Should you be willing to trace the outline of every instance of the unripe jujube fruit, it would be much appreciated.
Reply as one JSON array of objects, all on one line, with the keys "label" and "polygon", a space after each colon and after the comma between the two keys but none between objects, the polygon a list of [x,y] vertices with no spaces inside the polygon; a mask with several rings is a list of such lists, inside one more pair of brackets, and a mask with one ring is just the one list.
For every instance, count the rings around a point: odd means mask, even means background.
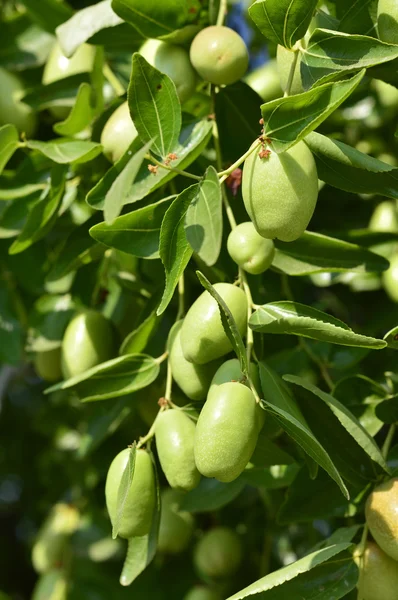
[{"label": "unripe jujube fruit", "polygon": [[251,153],[244,163],[242,186],[242,195],[246,209],[256,229],[261,236],[271,239],[276,238],[286,242],[294,241],[302,235],[306,229],[314,212],[318,195],[318,180],[315,162],[312,154],[304,142],[300,141],[285,152],[278,154],[271,150],[269,156],[261,159],[257,151]]},{"label": "unripe jujube fruit", "polygon": [[160,552],[168,554],[176,554],[182,552],[188,545],[192,536],[194,525],[194,517],[188,512],[179,510],[178,505],[183,497],[182,493],[176,490],[168,489],[162,493],[161,502],[161,510],[157,549]]},{"label": "unripe jujube fruit", "polygon": [[188,491],[195,488],[198,484],[200,479],[200,474],[195,464],[194,451],[195,424],[182,410],[176,409],[170,409],[160,413],[156,420],[155,427],[156,444],[160,463],[163,471],[171,487]]},{"label": "unripe jujube fruit", "polygon": [[367,501],[365,510],[366,520],[373,537],[382,550],[394,560],[398,562],[398,477],[385,482],[373,490]]},{"label": "unripe jujube fruit", "polygon": [[398,253],[395,253],[390,259],[389,257],[390,263],[388,270],[383,272],[382,279],[384,288],[389,296],[394,302],[398,302]]},{"label": "unripe jujube fruit", "polygon": [[[156,498],[154,469],[150,455],[144,449],[137,449],[136,452],[134,473],[131,485],[124,505],[124,509],[118,533],[120,537],[127,538],[146,535],[150,531]],[[107,476],[105,490],[107,508],[112,524],[116,517],[119,486],[125,469],[128,465],[130,453],[130,449],[126,448],[115,457],[109,468]]]},{"label": "unripe jujube fruit", "polygon": [[[286,91],[292,64],[295,58],[295,53],[292,51],[278,44],[277,49],[277,66],[279,77],[280,85],[284,93],[285,89]],[[302,93],[304,91],[302,83],[300,68],[301,62],[301,57],[299,52],[291,85],[289,95],[294,95]]]},{"label": "unripe jujube fruit", "polygon": [[104,154],[110,161],[116,163],[127,150],[138,134],[130,115],[128,103],[127,100],[117,108],[108,120],[105,125],[101,135],[101,142]]},{"label": "unripe jujube fruit", "polygon": [[215,591],[207,587],[203,586],[195,586],[185,595],[183,600],[222,600],[220,595]]},{"label": "unripe jujube fruit", "polygon": [[73,318],[69,324],[65,332],[62,343],[62,370],[65,378],[73,377],[99,364],[108,360],[112,357],[114,342],[112,324],[102,314],[94,310],[88,310]]},{"label": "unripe jujube fruit", "polygon": [[27,137],[31,137],[36,127],[36,116],[31,107],[24,103],[20,100],[24,93],[24,88],[22,83],[18,77],[13,73],[8,72],[5,68],[0,67],[0,127],[7,124],[13,124],[17,128],[19,132],[24,132]]},{"label": "unripe jujube fruit", "polygon": [[223,527],[217,527],[205,533],[197,545],[194,552],[194,563],[198,573],[210,579],[216,579],[226,577],[234,573],[238,568],[241,562],[242,556],[242,549],[240,540],[237,534],[229,528]]},{"label": "unripe jujube fruit", "polygon": [[182,349],[181,342],[181,329],[175,335],[171,345],[170,354],[170,362],[173,378],[184,393],[192,400],[196,400],[200,401],[205,399],[213,376],[220,362],[212,361],[208,363],[201,365],[190,362],[185,359]]},{"label": "unripe jujube fruit", "polygon": [[197,77],[190,61],[188,52],[182,47],[159,40],[155,39],[148,39],[143,45],[139,52],[147,61],[150,64],[163,73],[169,76],[174,83],[181,103],[183,103],[191,97],[195,90],[197,81]]},{"label": "unripe jujube fruit", "polygon": [[249,61],[248,52],[245,44],[240,35],[228,27],[222,26],[209,26],[198,33],[192,43],[190,50],[190,57],[192,65],[204,80],[217,85],[229,85],[241,79],[246,72]]},{"label": "unripe jujube fruit", "polygon": [[[375,231],[398,232],[398,216],[395,202],[390,200],[386,200],[377,205],[373,213],[369,223],[369,228],[371,231]],[[387,244],[380,244],[371,247],[372,251],[388,258],[394,252],[394,244],[389,243]]]},{"label": "unripe jujube fruit", "polygon": [[272,240],[265,238],[258,233],[252,223],[249,221],[240,224],[230,232],[227,243],[228,253],[234,261],[247,272],[251,274],[260,274],[264,272],[271,266],[275,252],[275,248]]},{"label": "unripe jujube fruit", "polygon": [[37,352],[34,359],[34,364],[36,372],[43,380],[50,382],[55,382],[62,378],[61,361],[61,348],[55,348],[50,350]]},{"label": "unripe jujube fruit", "polygon": [[[199,364],[207,363],[224,355],[232,350],[232,346],[224,330],[221,320],[218,304],[208,291],[204,291],[197,299],[190,308],[184,320],[181,330],[181,346],[186,360]],[[241,335],[245,334],[247,322],[247,299],[243,290],[229,283],[216,283],[214,288],[227,304],[235,320]]]},{"label": "unripe jujube fruit", "polygon": [[396,0],[379,0],[377,12],[377,23],[379,38],[383,41],[392,44],[398,44],[398,4]]},{"label": "unripe jujube fruit", "polygon": [[223,482],[230,482],[237,478],[245,468],[251,457],[256,446],[259,430],[259,408],[250,389],[243,384],[230,382],[220,385],[209,393],[208,397],[199,416],[196,428],[194,449],[197,468],[206,477],[213,477]]},{"label": "unripe jujube fruit", "polygon": [[360,567],[360,571],[358,585],[358,600],[396,600],[398,589],[398,563],[387,555],[373,542],[367,542],[362,561],[362,566],[360,559],[355,560]]},{"label": "unripe jujube fruit", "polygon": [[64,571],[60,569],[54,569],[44,574],[36,581],[31,600],[66,600],[68,584],[66,576]]},{"label": "unripe jujube fruit", "polygon": [[43,573],[48,571],[62,563],[63,558],[67,542],[70,535],[76,530],[79,520],[79,514],[75,507],[60,503],[53,507],[49,516],[44,523],[39,532],[35,543],[32,549],[32,563],[35,569],[39,573]]},{"label": "unripe jujube fruit", "polygon": [[257,92],[264,102],[267,102],[282,96],[283,92],[280,83],[276,61],[274,58],[267,62],[267,63],[256,69],[246,76],[244,80],[253,90]]}]

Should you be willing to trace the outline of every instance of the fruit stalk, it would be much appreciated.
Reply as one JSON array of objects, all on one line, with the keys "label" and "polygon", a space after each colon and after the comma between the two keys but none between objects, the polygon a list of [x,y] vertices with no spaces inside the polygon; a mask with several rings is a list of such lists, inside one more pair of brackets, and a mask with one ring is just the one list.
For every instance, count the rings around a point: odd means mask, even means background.
[{"label": "fruit stalk", "polygon": [[177,174],[187,177],[196,181],[201,181],[202,177],[198,176],[171,166],[165,164],[160,161],[159,161],[152,155],[148,153],[145,157],[145,158],[153,163],[157,166],[162,168],[176,173]]}]

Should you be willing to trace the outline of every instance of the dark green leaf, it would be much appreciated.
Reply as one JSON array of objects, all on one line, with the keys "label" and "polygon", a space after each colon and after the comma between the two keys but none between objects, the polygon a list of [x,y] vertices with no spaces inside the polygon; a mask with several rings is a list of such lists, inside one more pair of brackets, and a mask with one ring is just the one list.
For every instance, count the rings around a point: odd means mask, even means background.
[{"label": "dark green leaf", "polygon": [[199,189],[199,184],[194,184],[182,192],[173,202],[164,215],[160,233],[159,253],[165,270],[166,281],[165,288],[161,302],[157,310],[158,315],[162,314],[167,307],[171,300],[179,279],[183,273],[192,255],[192,250],[187,240],[184,226],[185,216],[189,206],[198,193]]},{"label": "dark green leaf", "polygon": [[248,362],[247,355],[244,343],[233,316],[229,308],[226,303],[216,290],[210,283],[206,277],[198,270],[196,273],[201,284],[213,298],[217,301],[221,319],[224,330],[239,360],[241,369],[244,375],[248,376]]},{"label": "dark green leaf", "polygon": [[245,482],[242,475],[230,483],[224,483],[214,479],[210,479],[202,477],[199,484],[196,488],[185,495],[179,507],[182,510],[194,513],[211,512],[219,509],[233,501],[240,493],[245,486]]},{"label": "dark green leaf", "polygon": [[218,175],[214,167],[210,166],[207,170],[204,179],[200,184],[199,190],[197,195],[191,202],[188,208],[185,219],[185,226],[186,236],[193,250],[196,252],[206,265],[211,266],[216,263],[220,253],[221,248],[223,223],[222,216],[222,205],[221,188]]},{"label": "dark green leaf", "polygon": [[303,38],[308,28],[317,4],[317,0],[257,0],[249,7],[249,14],[263,35],[271,41],[287,48],[292,48],[297,41]]},{"label": "dark green leaf", "polygon": [[398,395],[389,398],[383,401],[376,406],[376,416],[384,423],[390,424],[394,424],[398,423]]},{"label": "dark green leaf", "polygon": [[150,65],[139,53],[134,53],[132,61],[132,72],[128,92],[128,99],[131,115],[140,137],[143,142],[152,142],[153,149],[160,157],[165,158],[173,151],[178,143],[181,127],[181,108],[175,85],[169,77]]},{"label": "dark green leaf", "polygon": [[7,364],[18,364],[22,358],[23,344],[23,329],[19,319],[15,312],[16,299],[13,296],[12,292],[8,290],[3,279],[0,279],[0,313],[1,317],[0,322],[0,362]]},{"label": "dark green leaf", "polygon": [[274,100],[261,106],[262,114],[264,121],[264,129],[266,137],[270,140],[271,147],[278,153],[285,151],[297,142],[301,140],[316,128],[347,99],[359,84],[365,73],[364,69],[350,79],[335,83],[326,83],[301,94]]},{"label": "dark green leaf", "polygon": [[378,383],[363,375],[352,375],[344,378],[338,381],[333,390],[333,396],[349,408],[352,413],[356,416],[362,425],[373,438],[379,432],[383,424],[376,415],[376,410],[377,406],[387,395],[387,390]]},{"label": "dark green leaf", "polygon": [[0,175],[4,168],[14,153],[20,145],[19,139],[18,132],[15,126],[10,124],[0,127]]},{"label": "dark green leaf", "polygon": [[2,31],[0,41],[0,66],[11,71],[24,71],[24,70],[42,66],[46,61],[54,42],[54,37],[32,22],[28,14],[21,14],[17,15],[14,11],[14,18],[2,19],[1,26]]},{"label": "dark green leaf", "polygon": [[47,389],[46,393],[66,389],[76,392],[82,402],[103,400],[126,395],[148,386],[155,380],[159,372],[159,366],[153,357],[143,354],[128,355],[109,360],[94,367],[77,376],[71,378]]},{"label": "dark green leaf", "polygon": [[386,341],[355,333],[344,323],[328,314],[308,306],[299,303],[287,301],[282,301],[263,305],[254,312],[249,321],[250,327],[255,331],[259,331],[263,333],[270,333],[299,335],[326,342],[344,345],[378,349],[386,347]]},{"label": "dark green leaf", "polygon": [[66,3],[55,0],[40,0],[39,4],[36,0],[22,0],[22,4],[25,6],[30,17],[41,27],[50,33],[54,33],[56,27],[72,16],[73,12],[71,8]]},{"label": "dark green leaf", "polygon": [[77,163],[84,163],[92,160],[102,152],[102,146],[97,143],[89,141],[84,141],[69,139],[58,139],[48,142],[30,140],[26,142],[27,147],[31,149],[40,151],[46,156],[55,162],[60,164]]},{"label": "dark green leaf", "polygon": [[137,328],[130,333],[124,340],[119,352],[119,355],[139,353],[145,349],[150,338],[156,330],[159,324],[160,320],[156,313],[156,310],[153,310],[140,324]]},{"label": "dark green leaf", "polygon": [[121,478],[117,495],[117,501],[115,518],[112,524],[112,538],[114,539],[117,537],[124,512],[126,502],[134,476],[136,453],[136,444],[134,443],[129,450],[129,458]]},{"label": "dark green leaf", "polygon": [[[275,465],[268,468],[246,468],[241,477],[247,484],[268,490],[273,490],[285,488],[291,486],[300,468],[298,464],[285,465]],[[341,493],[337,491],[337,492],[341,498]]]},{"label": "dark green leaf", "polygon": [[336,12],[336,16],[340,21],[338,29],[347,33],[357,33],[367,35],[376,35],[377,7],[378,0],[363,0],[359,2],[356,0],[335,0]]}]

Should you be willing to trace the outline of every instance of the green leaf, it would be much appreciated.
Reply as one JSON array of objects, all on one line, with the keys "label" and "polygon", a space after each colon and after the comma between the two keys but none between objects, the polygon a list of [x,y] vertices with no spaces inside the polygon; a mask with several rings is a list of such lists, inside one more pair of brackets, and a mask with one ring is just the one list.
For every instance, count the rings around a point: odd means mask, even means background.
[{"label": "green leaf", "polygon": [[379,464],[385,470],[387,470],[387,465],[378,446],[372,437],[355,417],[350,410],[331,395],[323,391],[303,378],[291,375],[285,375],[284,380],[304,388],[318,397],[327,405],[343,426],[354,439],[372,460]]},{"label": "green leaf", "polygon": [[106,223],[109,225],[119,216],[128,196],[130,188],[134,182],[146,154],[153,142],[149,141],[137,152],[132,156],[124,168],[114,181],[106,195],[104,207],[104,215]]},{"label": "green leaf", "polygon": [[6,124],[0,128],[0,174],[1,174],[9,160],[20,145],[19,139],[18,132],[15,126],[10,124]]},{"label": "green leaf", "polygon": [[32,23],[29,15],[14,11],[12,17],[2,19],[1,27],[2,31],[0,42],[0,66],[11,71],[22,71],[33,68],[42,66],[46,61],[54,42],[54,37],[36,25]]},{"label": "green leaf", "polygon": [[383,338],[387,343],[389,348],[392,348],[396,350],[398,349],[398,326],[396,326],[393,328],[385,334]]},{"label": "green leaf", "polygon": [[317,4],[317,0],[257,0],[249,7],[249,15],[257,26],[263,35],[271,41],[281,45],[287,48],[292,48],[297,41],[303,38],[308,28]]},{"label": "green leaf", "polygon": [[21,361],[23,348],[23,330],[22,325],[15,312],[15,307],[16,303],[12,293],[7,288],[3,279],[1,279],[0,292],[0,312],[1,316],[0,323],[0,362],[7,364],[17,364]]},{"label": "green leaf", "polygon": [[115,540],[118,534],[128,494],[130,490],[134,475],[136,454],[136,444],[134,443],[129,449],[129,458],[121,478],[117,495],[117,501],[115,518],[112,524],[112,538]]},{"label": "green leaf", "polygon": [[247,355],[244,343],[233,316],[228,306],[222,297],[218,293],[208,280],[200,271],[196,271],[197,276],[201,284],[217,302],[219,308],[220,316],[224,330],[239,360],[242,372],[245,376],[249,376],[248,369],[248,362]]},{"label": "green leaf", "polygon": [[178,143],[181,127],[181,108],[175,85],[169,77],[152,66],[138,53],[134,53],[132,61],[132,72],[128,92],[128,100],[131,114],[135,125],[140,137],[143,142],[152,142],[154,151],[161,157],[166,158],[174,149]]},{"label": "green leaf", "polygon": [[92,160],[102,152],[102,146],[97,143],[89,141],[83,141],[63,138],[65,139],[58,139],[48,142],[29,140],[26,143],[27,147],[33,150],[37,150],[55,162],[60,164],[79,163],[84,163]]},{"label": "green leaf", "polygon": [[348,271],[359,272],[379,272],[387,269],[389,263],[385,258],[357,245],[318,233],[306,231],[299,239],[288,243],[278,240],[274,240],[276,251],[272,266],[290,276],[300,276],[325,272],[344,272]]},{"label": "green leaf", "polygon": [[242,475],[230,483],[224,483],[214,479],[202,477],[197,487],[193,490],[185,494],[179,506],[179,509],[193,513],[212,512],[220,509],[234,500],[241,492],[245,486],[245,482]]},{"label": "green leaf", "polygon": [[398,423],[398,395],[396,395],[388,398],[377,405],[375,410],[376,412],[376,416],[384,423],[390,424],[394,424]]},{"label": "green leaf", "polygon": [[84,129],[90,124],[93,117],[93,109],[91,105],[91,99],[92,91],[90,85],[84,82],[79,87],[75,102],[69,114],[65,120],[55,124],[53,128],[55,132],[62,136],[73,136],[75,135]]},{"label": "green leaf", "polygon": [[159,365],[151,356],[142,354],[128,355],[109,360],[90,369],[81,374],[48,388],[44,393],[51,393],[58,390],[68,389],[75,392],[83,402],[97,401],[124,396],[150,385],[156,378],[159,372]]},{"label": "green leaf", "polygon": [[29,324],[27,344],[27,350],[32,352],[47,351],[60,347],[65,330],[75,311],[75,306],[71,296],[68,294],[63,295],[46,295],[39,298],[36,302],[29,316]]},{"label": "green leaf", "polygon": [[40,4],[35,0],[22,0],[22,4],[26,7],[28,14],[32,19],[35,22],[41,27],[50,33],[54,33],[56,27],[72,16],[73,12],[71,8],[66,3],[55,0],[40,0]]},{"label": "green leaf", "polygon": [[157,315],[161,315],[164,312],[171,300],[179,279],[187,266],[192,254],[192,250],[187,240],[184,226],[185,216],[189,206],[192,201],[197,195],[199,188],[199,184],[194,184],[186,189],[177,196],[165,213],[162,223],[160,234],[159,254],[165,269],[165,273],[166,279],[164,292],[159,306],[157,310]]},{"label": "green leaf", "polygon": [[349,408],[369,434],[373,437],[379,432],[383,425],[382,421],[376,416],[376,410],[382,399],[387,398],[387,392],[385,388],[378,383],[363,375],[354,375],[345,377],[337,382],[333,390],[333,396]]},{"label": "green leaf", "polygon": [[270,141],[271,147],[278,153],[285,151],[297,142],[301,140],[316,128],[347,99],[359,84],[365,73],[364,69],[350,79],[340,82],[320,85],[306,92],[292,96],[274,100],[261,106],[265,135]]},{"label": "green leaf", "polygon": [[255,450],[249,462],[256,468],[259,467],[268,467],[278,465],[285,465],[294,464],[294,459],[285,450],[281,448],[273,441],[269,439],[267,432],[262,428],[259,435]]},{"label": "green leaf", "polygon": [[64,54],[68,57],[72,56],[81,44],[85,43],[95,34],[103,29],[117,26],[123,22],[115,13],[111,7],[111,0],[104,0],[92,6],[89,6],[77,12],[67,20],[61,23],[56,31],[59,42]]},{"label": "green leaf", "polygon": [[307,47],[302,50],[300,70],[304,88],[308,89],[318,82],[324,83],[361,69],[378,65],[398,58],[398,47],[367,36],[349,34],[325,29],[316,29],[310,39]]},{"label": "green leaf", "polygon": [[150,338],[156,330],[159,324],[160,320],[156,313],[156,308],[140,323],[141,324],[126,337],[121,346],[119,353],[121,355],[139,353],[145,349],[148,343]]},{"label": "green leaf", "polygon": [[90,75],[87,73],[79,73],[53,82],[47,85],[39,85],[29,89],[22,100],[34,109],[39,111],[48,108],[61,106],[64,107],[73,107],[79,88],[82,83],[90,83]]},{"label": "green leaf", "polygon": [[194,251],[196,252],[206,265],[211,266],[215,264],[219,256],[221,248],[223,223],[222,216],[222,205],[221,188],[217,172],[211,165],[207,170],[204,179],[200,184],[199,190],[197,195],[191,202],[188,208],[185,219],[185,230],[188,241]]},{"label": "green leaf", "polygon": [[[247,587],[243,590],[231,596],[228,600],[239,600],[246,597],[261,594],[261,599],[283,600],[300,600],[304,598],[311,600],[304,588],[296,590],[292,587],[286,585],[288,582],[293,581],[302,575],[318,569],[316,568],[338,555],[351,546],[350,542],[341,544],[336,544],[309,554],[303,558],[260,579]],[[321,583],[319,581],[315,586],[314,582],[306,589],[314,591],[318,595]],[[326,588],[324,588],[325,594],[319,597],[320,600],[332,599],[330,596],[326,596]],[[341,577],[334,577],[331,578],[335,586]],[[335,600],[338,600],[343,595],[334,595]],[[270,590],[274,590],[274,594],[264,594]],[[339,561],[334,565],[334,569],[338,569]],[[344,593],[348,592],[351,587],[347,586]],[[343,562],[344,567],[344,574],[346,566]],[[356,585],[356,579],[355,581],[352,587]],[[316,600],[316,596],[311,597]]]},{"label": "green leaf", "polygon": [[355,333],[344,323],[328,314],[300,303],[285,301],[264,304],[254,312],[249,320],[249,324],[252,329],[264,333],[270,333],[298,335],[326,342],[349,346],[355,346],[367,348],[380,349],[386,346],[386,341]]},{"label": "green leaf", "polygon": [[[174,151],[178,158],[173,162],[173,166],[180,169],[185,169],[199,156],[206,146],[211,136],[212,128],[212,123],[205,118],[187,123],[182,129],[178,144]],[[155,174],[148,170],[149,162],[145,160],[126,198],[126,204],[133,203],[144,198],[152,192],[175,177],[176,173],[160,167]],[[123,157],[113,166],[109,170],[96,186],[92,188],[87,197],[88,204],[99,211],[103,209],[105,197],[110,187],[131,156],[129,152],[136,152],[143,144],[138,138]]]},{"label": "green leaf", "polygon": [[318,464],[324,469],[337,484],[345,497],[349,499],[349,493],[337,469],[333,463],[329,455],[313,434],[301,412],[286,385],[266,364],[260,362],[260,375],[264,399],[263,403],[265,407],[294,441]]},{"label": "green leaf", "polygon": [[[295,479],[300,468],[296,462],[295,464],[285,465],[276,465],[266,468],[246,468],[240,477],[248,484],[266,490],[275,490],[289,487]],[[342,497],[341,496],[340,492],[337,493]]]},{"label": "green leaf", "polygon": [[318,177],[327,184],[342,190],[355,193],[378,194],[392,198],[398,199],[398,169],[388,164],[367,155],[344,143],[313,132],[304,140],[314,155],[317,167]]},{"label": "green leaf", "polygon": [[65,185],[67,173],[67,167],[59,165],[55,165],[51,174],[51,185],[44,197],[40,198],[34,203],[29,212],[27,219],[21,232],[9,249],[9,254],[16,254],[24,251],[47,234],[55,222],[65,189]]},{"label": "green leaf", "polygon": [[338,29],[347,33],[355,33],[367,35],[372,35],[376,36],[377,6],[378,0],[363,0],[359,2],[356,0],[335,0],[336,10],[336,15],[340,22]]},{"label": "green leaf", "polygon": [[152,519],[151,531],[147,535],[140,537],[136,537],[128,539],[128,546],[127,555],[125,560],[120,578],[120,584],[124,586],[130,585],[146,568],[154,558],[156,551],[160,518],[160,501],[159,484],[155,462],[152,455],[153,466],[156,480],[156,502]]}]

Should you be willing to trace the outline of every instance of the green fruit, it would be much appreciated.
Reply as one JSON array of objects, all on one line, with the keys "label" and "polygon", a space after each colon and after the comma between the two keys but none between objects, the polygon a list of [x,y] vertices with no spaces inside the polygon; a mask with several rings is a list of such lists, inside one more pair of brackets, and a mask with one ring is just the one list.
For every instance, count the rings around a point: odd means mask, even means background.
[{"label": "green fruit", "polygon": [[264,102],[267,102],[277,98],[283,95],[283,92],[281,88],[279,76],[275,59],[272,59],[262,66],[256,69],[244,78],[244,80],[251,88],[257,92]]},{"label": "green fruit", "polygon": [[377,94],[379,101],[383,108],[391,109],[395,112],[398,108],[398,92],[397,88],[381,80],[374,79],[372,82],[372,86],[375,90]]},{"label": "green fruit", "polygon": [[197,423],[194,447],[195,459],[198,470],[206,477],[213,477],[223,482],[230,482],[237,478],[245,468],[251,457],[256,446],[259,430],[259,420],[258,407],[252,392],[248,387],[241,383],[223,383],[210,392],[201,412]]},{"label": "green fruit", "polygon": [[88,310],[73,318],[66,329],[62,343],[62,370],[65,378],[73,377],[99,364],[108,360],[113,357],[114,337],[111,323],[100,313],[94,310]]},{"label": "green fruit", "polygon": [[254,226],[251,222],[245,222],[240,224],[232,230],[228,237],[227,246],[228,252],[231,258],[241,267],[247,272],[254,275],[263,273],[271,266],[275,253],[275,248],[272,240],[267,239],[258,234]]},{"label": "green fruit", "polygon": [[194,447],[195,423],[182,410],[176,409],[170,409],[160,413],[156,420],[155,427],[156,444],[160,463],[163,471],[171,487],[188,491],[195,488],[198,484],[200,479],[200,475],[196,467],[194,455]]},{"label": "green fruit", "polygon": [[180,101],[183,103],[189,99],[195,91],[197,80],[196,74],[191,64],[188,53],[183,47],[155,39],[148,39],[143,45],[140,50],[140,54],[147,60],[147,62],[163,73],[169,76],[175,84]]},{"label": "green fruit", "polygon": [[[398,561],[398,477],[385,482],[373,490],[367,501],[365,510],[366,520],[373,537],[382,550],[390,557],[396,561]],[[398,569],[398,562],[396,568]]]},{"label": "green fruit", "polygon": [[181,343],[181,328],[175,335],[171,345],[170,354],[170,362],[173,378],[184,393],[192,400],[196,400],[200,401],[205,399],[213,376],[219,364],[218,362],[210,362],[203,365],[195,364],[186,360],[183,353]]},{"label": "green fruit", "polygon": [[[294,58],[294,52],[278,44],[277,51],[277,67],[279,76],[280,86],[284,93],[286,90],[291,68]],[[304,91],[302,83],[300,69],[301,62],[300,53],[299,55],[294,72],[294,74],[290,89],[289,95],[294,95],[302,93]]]},{"label": "green fruit", "polygon": [[61,348],[56,348],[46,351],[40,351],[36,353],[34,361],[35,370],[40,377],[46,381],[53,382],[60,380],[62,378],[61,361]]},{"label": "green fruit", "polygon": [[36,116],[31,107],[20,101],[24,93],[24,88],[22,83],[16,75],[0,67],[0,87],[1,91],[0,98],[0,126],[8,124],[12,124],[17,128],[19,132],[24,132],[27,137],[31,137],[35,131],[37,122]]},{"label": "green fruit", "polygon": [[232,530],[224,527],[218,527],[207,532],[198,543],[195,549],[194,556],[194,563],[198,573],[210,579],[214,579],[226,577],[233,574],[238,568],[241,562],[242,556],[242,551],[240,539]]},{"label": "green fruit", "polygon": [[243,171],[242,194],[246,209],[256,229],[261,236],[271,239],[276,238],[286,242],[294,241],[302,235],[306,229],[314,212],[318,195],[318,182],[316,166],[311,152],[302,140],[285,152],[278,154],[271,150],[268,158],[260,158],[258,151],[252,152],[245,162]]},{"label": "green fruit", "polygon": [[104,155],[113,163],[117,162],[128,149],[131,144],[138,135],[137,131],[130,115],[128,103],[127,100],[117,108],[108,120],[105,125],[101,135],[101,143],[103,147]]},{"label": "green fruit", "polygon": [[67,596],[67,588],[68,586],[65,572],[59,569],[53,569],[47,573],[43,574],[38,580],[34,588],[32,596],[32,600],[66,600]]},{"label": "green fruit", "polygon": [[162,553],[171,554],[176,554],[181,552],[186,549],[191,539],[194,527],[194,517],[188,512],[179,510],[178,506],[184,496],[176,490],[168,489],[162,493],[161,502],[161,510],[157,550]]},{"label": "green fruit", "polygon": [[[398,563],[385,554],[375,543],[368,542],[362,559],[358,584],[358,600],[396,600],[398,587]],[[355,559],[357,563],[361,564],[359,559]]]},{"label": "green fruit", "polygon": [[79,522],[79,513],[74,507],[69,505],[60,503],[53,507],[49,516],[44,523],[39,532],[35,543],[32,549],[32,563],[35,570],[39,573],[43,573],[49,571],[60,564],[62,564],[69,536],[76,530]]},{"label": "green fruit", "polygon": [[[186,360],[199,364],[205,364],[226,354],[232,350],[232,346],[224,330],[221,320],[218,304],[208,291],[204,291],[190,308],[184,320],[181,330],[181,346]],[[225,283],[216,283],[214,288],[227,304],[236,322],[239,331],[243,336],[246,332],[247,320],[247,300],[243,290],[231,284]]]},{"label": "green fruit", "polygon": [[[375,231],[398,232],[398,216],[395,202],[391,201],[383,201],[376,206],[369,223],[369,228],[371,231]],[[379,244],[372,247],[372,251],[388,258],[394,252],[394,244],[388,243],[390,244]]]},{"label": "green fruit", "polygon": [[398,4],[396,0],[379,0],[377,14],[377,22],[379,38],[383,41],[392,44],[398,44]]},{"label": "green fruit", "polygon": [[234,83],[243,77],[247,70],[249,61],[248,52],[245,44],[240,35],[230,28],[223,26],[211,26],[204,29],[197,34],[192,43],[190,50],[190,57],[192,65],[204,80],[217,85],[228,85]]},{"label": "green fruit", "polygon": [[389,296],[394,302],[398,302],[398,255],[396,252],[390,259],[390,266],[387,271],[384,271],[382,277],[383,285],[385,290]]},{"label": "green fruit", "polygon": [[184,600],[222,600],[220,595],[215,591],[207,587],[203,586],[195,586],[184,596]]},{"label": "green fruit", "polygon": [[[127,538],[145,535],[150,532],[156,497],[154,469],[150,455],[144,449],[137,449],[136,454],[134,472],[132,482],[124,505],[124,509],[118,533],[120,537]],[[116,456],[110,466],[107,476],[105,490],[107,508],[112,524],[116,520],[118,492],[123,473],[129,462],[130,449],[126,448]]]},{"label": "green fruit", "polygon": [[91,72],[93,66],[95,55],[95,47],[87,44],[82,44],[75,52],[72,57],[68,58],[64,55],[58,43],[55,44],[51,51],[43,72],[42,83],[46,85],[78,73]]}]

